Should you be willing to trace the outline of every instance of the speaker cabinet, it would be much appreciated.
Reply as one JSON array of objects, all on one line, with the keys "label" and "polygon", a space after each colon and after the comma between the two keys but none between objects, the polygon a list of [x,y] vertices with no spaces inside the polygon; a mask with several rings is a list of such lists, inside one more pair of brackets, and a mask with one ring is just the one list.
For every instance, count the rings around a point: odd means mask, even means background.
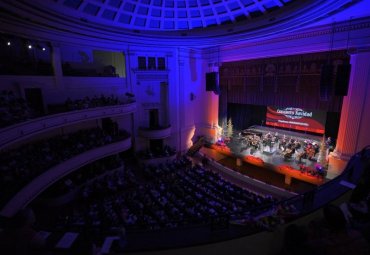
[{"label": "speaker cabinet", "polygon": [[336,80],[335,83],[335,95],[342,96],[346,96],[348,92],[348,88],[351,70],[351,65],[349,64],[344,64],[342,65],[338,65],[337,70]]},{"label": "speaker cabinet", "polygon": [[333,69],[334,71],[333,65],[323,65],[322,70],[321,68],[320,87],[320,96],[321,100],[328,100],[330,96],[332,90],[333,82]]},{"label": "speaker cabinet", "polygon": [[217,94],[219,94],[220,91],[218,79],[218,72],[209,72],[211,73],[206,73],[206,91],[212,91],[216,93]]}]

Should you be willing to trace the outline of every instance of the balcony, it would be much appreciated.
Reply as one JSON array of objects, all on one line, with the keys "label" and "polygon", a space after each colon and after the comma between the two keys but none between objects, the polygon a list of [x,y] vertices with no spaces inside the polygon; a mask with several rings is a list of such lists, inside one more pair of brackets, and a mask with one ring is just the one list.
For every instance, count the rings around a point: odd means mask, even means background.
[{"label": "balcony", "polygon": [[17,211],[26,206],[42,192],[54,183],[64,176],[86,165],[102,158],[128,150],[131,146],[131,137],[124,139],[124,140],[101,147],[79,154],[79,155],[67,160],[60,164],[53,167],[47,171],[33,179],[33,180],[21,189],[12,197],[2,209],[0,213],[3,216],[9,217],[14,215]]},{"label": "balcony", "polygon": [[46,116],[39,118],[20,123],[1,129],[0,130],[0,149],[5,147],[15,142],[17,142],[43,132],[48,131],[52,129],[61,127],[89,120],[98,119],[100,118],[113,117],[133,113],[136,109],[136,102],[132,103],[120,105],[100,107],[87,109],[68,112]]},{"label": "balcony", "polygon": [[142,137],[149,139],[162,139],[167,138],[171,136],[171,132],[172,130],[170,124],[169,126],[163,127],[152,128],[140,127],[139,130],[139,135]]}]

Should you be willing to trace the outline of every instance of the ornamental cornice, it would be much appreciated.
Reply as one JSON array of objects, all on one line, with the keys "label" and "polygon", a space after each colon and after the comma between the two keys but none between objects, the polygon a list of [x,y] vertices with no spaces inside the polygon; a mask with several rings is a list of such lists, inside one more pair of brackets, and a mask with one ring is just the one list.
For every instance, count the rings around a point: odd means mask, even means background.
[{"label": "ornamental cornice", "polygon": [[[279,43],[289,41],[304,39],[323,36],[328,35],[339,33],[363,30],[366,29],[370,29],[370,20],[368,17],[366,20],[358,21],[355,23],[350,24],[347,22],[340,23],[333,25],[329,25],[307,29],[306,31],[290,32],[286,35],[280,36],[273,38],[265,39],[258,41],[246,42],[237,46],[233,45],[232,44],[231,48],[235,49],[253,46],[257,46],[271,44]],[[228,46],[223,47],[228,49]]]}]

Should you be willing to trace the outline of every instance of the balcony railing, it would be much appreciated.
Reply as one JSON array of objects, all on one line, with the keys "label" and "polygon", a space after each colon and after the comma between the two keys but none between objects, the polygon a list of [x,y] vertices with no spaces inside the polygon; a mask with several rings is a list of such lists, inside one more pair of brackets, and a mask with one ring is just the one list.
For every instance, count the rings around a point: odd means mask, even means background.
[{"label": "balcony railing", "polygon": [[142,137],[149,139],[163,139],[171,136],[171,130],[172,132],[171,126],[166,126],[166,127],[148,128],[144,127],[140,127],[139,130],[139,135]]}]

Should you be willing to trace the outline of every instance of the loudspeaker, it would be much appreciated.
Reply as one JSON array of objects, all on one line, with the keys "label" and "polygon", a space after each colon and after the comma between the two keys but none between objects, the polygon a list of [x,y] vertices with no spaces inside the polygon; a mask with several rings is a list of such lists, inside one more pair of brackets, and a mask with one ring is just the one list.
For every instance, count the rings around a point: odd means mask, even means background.
[{"label": "loudspeaker", "polygon": [[337,72],[335,84],[335,95],[342,96],[346,96],[348,92],[348,86],[350,77],[351,69],[351,65],[349,64],[345,64],[341,65],[338,65],[337,70]]},{"label": "loudspeaker", "polygon": [[209,72],[211,73],[206,73],[206,91],[212,91],[216,93],[217,94],[219,94],[220,88],[219,89],[218,78],[218,73],[216,72]]},{"label": "loudspeaker", "polygon": [[330,96],[332,88],[333,82],[333,69],[334,71],[333,65],[325,65],[327,64],[323,65],[321,70],[320,85],[320,98],[323,100],[327,100]]}]

